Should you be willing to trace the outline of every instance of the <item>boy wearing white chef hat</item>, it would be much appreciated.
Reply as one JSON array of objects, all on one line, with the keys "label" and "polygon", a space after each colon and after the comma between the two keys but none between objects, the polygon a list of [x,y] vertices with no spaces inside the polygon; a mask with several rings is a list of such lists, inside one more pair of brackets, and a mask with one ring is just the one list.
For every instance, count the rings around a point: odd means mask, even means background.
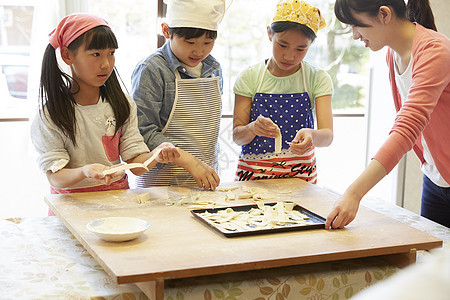
[{"label": "boy wearing white chef hat", "polygon": [[172,28],[179,27],[184,27],[199,28],[213,31],[217,31],[218,25],[222,20],[225,10],[225,1],[219,0],[164,0],[167,5],[166,23]]},{"label": "boy wearing white chef hat", "polygon": [[162,26],[163,35],[167,40],[164,45],[137,65],[132,75],[132,89],[131,94],[138,107],[138,121],[140,130],[149,148],[153,149],[163,142],[170,142],[180,149],[181,158],[172,164],[160,165],[135,180],[137,187],[143,187],[167,185],[196,184],[200,187],[213,190],[218,186],[220,180],[217,174],[218,166],[218,135],[221,109],[222,72],[219,62],[210,55],[217,36],[217,28],[223,17],[225,10],[225,0],[165,0],[167,7],[167,17]]}]

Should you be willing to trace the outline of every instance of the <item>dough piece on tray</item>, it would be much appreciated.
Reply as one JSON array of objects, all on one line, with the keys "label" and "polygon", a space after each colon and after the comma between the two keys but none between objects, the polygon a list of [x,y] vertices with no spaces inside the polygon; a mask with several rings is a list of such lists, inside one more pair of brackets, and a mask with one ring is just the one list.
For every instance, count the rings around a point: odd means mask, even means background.
[{"label": "dough piece on tray", "polygon": [[236,199],[236,195],[232,190],[228,190],[226,193],[225,201],[226,200],[232,200],[232,201]]},{"label": "dough piece on tray", "polygon": [[277,228],[287,226],[307,224],[307,220],[309,217],[293,209],[295,203],[285,202],[277,202],[275,206],[266,205],[262,202],[256,202],[258,208],[252,208],[248,211],[235,211],[231,208],[220,210],[216,213],[212,213],[207,211],[198,215],[214,224],[215,226],[232,231],[240,230],[249,231],[263,229]]},{"label": "dough piece on tray", "polygon": [[253,194],[252,193],[244,192],[240,192],[242,193],[238,194],[238,198],[241,199],[249,199],[253,198]]},{"label": "dough piece on tray", "polygon": [[276,224],[279,225],[285,225],[286,223],[286,217],[285,210],[284,206],[282,202],[277,202],[277,204],[275,206],[277,216],[277,220]]}]

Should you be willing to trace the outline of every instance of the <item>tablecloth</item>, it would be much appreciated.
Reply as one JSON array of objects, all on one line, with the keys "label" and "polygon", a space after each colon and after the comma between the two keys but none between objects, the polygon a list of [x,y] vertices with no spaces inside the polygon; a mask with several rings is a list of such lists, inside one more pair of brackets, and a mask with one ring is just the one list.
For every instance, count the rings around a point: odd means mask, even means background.
[{"label": "tablecloth", "polygon": [[[2,243],[0,250],[0,299],[148,299],[134,284],[117,285],[102,269],[57,217],[32,218],[0,220],[0,239]],[[165,299],[300,299],[304,298],[313,299],[347,299],[362,289],[391,275],[397,269],[375,258],[370,258],[290,267],[266,270],[166,281],[165,292]]]},{"label": "tablecloth", "polygon": [[[57,217],[37,217],[32,218],[0,220],[0,299],[148,299],[135,284],[117,285],[89,254]],[[165,281],[165,300],[196,299],[253,299],[257,300],[308,299],[312,300],[329,299],[348,299],[363,289],[392,275],[398,270],[377,257],[304,265],[265,270],[253,271]],[[444,240],[444,247],[450,247],[450,229],[435,223],[399,207],[377,199],[365,200],[362,204]]]},{"label": "tablecloth", "polygon": [[32,218],[0,220],[0,299],[91,299],[96,296],[100,299],[147,299],[143,293],[134,284],[118,285],[109,277],[101,267],[84,248],[57,217],[38,217]]}]

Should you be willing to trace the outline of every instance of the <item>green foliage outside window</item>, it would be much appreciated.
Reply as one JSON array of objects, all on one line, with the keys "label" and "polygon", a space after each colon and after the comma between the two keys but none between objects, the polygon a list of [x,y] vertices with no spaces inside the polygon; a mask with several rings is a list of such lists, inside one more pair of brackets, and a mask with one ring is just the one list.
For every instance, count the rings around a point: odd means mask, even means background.
[{"label": "green foliage outside window", "polygon": [[[335,90],[332,103],[334,110],[361,110],[365,107],[367,74],[366,66],[369,59],[369,51],[352,39],[351,27],[345,27],[335,18],[333,10],[334,0],[317,0],[310,3],[320,8],[327,21],[327,27],[318,33],[318,37],[311,47],[305,60],[318,67],[325,69],[332,78]],[[219,34],[213,54],[220,62],[224,71],[224,80],[225,88],[223,99],[225,110],[231,110],[234,102],[233,86],[238,74],[249,66],[271,56],[271,44],[268,39],[266,27],[269,23],[277,1],[243,0],[234,0],[225,17],[219,29]]]}]

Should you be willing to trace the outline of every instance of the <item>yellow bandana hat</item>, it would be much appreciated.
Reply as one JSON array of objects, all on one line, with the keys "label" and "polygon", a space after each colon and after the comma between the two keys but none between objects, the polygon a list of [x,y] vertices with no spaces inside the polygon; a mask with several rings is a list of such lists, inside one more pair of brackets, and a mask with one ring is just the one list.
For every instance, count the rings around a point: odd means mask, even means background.
[{"label": "yellow bandana hat", "polygon": [[326,22],[319,9],[303,1],[299,0],[280,0],[277,5],[275,16],[273,17],[272,22],[287,21],[293,22],[305,25],[314,31],[315,33],[326,26]]}]

